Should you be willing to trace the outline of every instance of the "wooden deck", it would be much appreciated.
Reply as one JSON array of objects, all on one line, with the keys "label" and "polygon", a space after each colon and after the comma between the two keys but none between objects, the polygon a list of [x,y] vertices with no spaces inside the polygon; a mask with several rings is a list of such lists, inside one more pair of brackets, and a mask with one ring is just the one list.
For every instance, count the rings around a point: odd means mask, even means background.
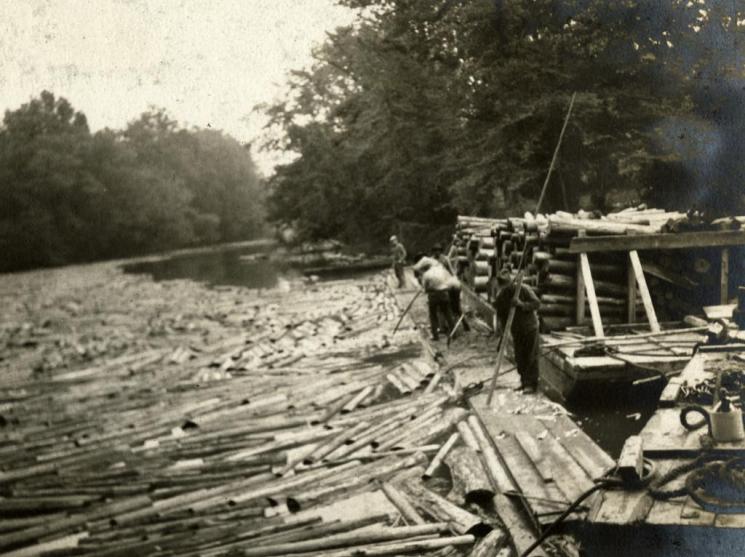
[{"label": "wooden deck", "polygon": [[[548,525],[576,499],[594,484],[594,479],[603,476],[614,464],[614,460],[598,447],[566,414],[563,410],[540,395],[522,395],[509,390],[496,393],[492,408],[486,405],[486,393],[473,397],[468,401],[488,432],[514,486],[509,494],[523,500],[536,522],[542,526]],[[580,506],[580,512],[570,515],[568,521],[583,520],[589,508]]]},{"label": "wooden deck", "polygon": [[581,393],[590,391],[597,396],[599,387],[614,388],[619,384],[629,384],[636,380],[652,377],[658,372],[668,375],[682,371],[692,356],[694,346],[705,338],[696,332],[686,332],[659,338],[639,338],[638,340],[616,341],[611,336],[606,339],[606,344],[610,349],[606,354],[594,355],[579,355],[580,344],[559,346],[551,351],[551,344],[567,342],[565,338],[554,335],[544,335],[540,365],[541,377],[543,387],[552,398],[564,401],[569,400]]},{"label": "wooden deck", "polygon": [[[741,554],[742,544],[745,540],[745,514],[718,514],[704,510],[687,495],[666,500],[653,499],[645,488],[637,491],[605,490],[598,493],[592,503],[592,508],[587,517],[588,526],[600,526],[636,529],[641,526],[654,532],[658,539],[669,538],[675,540],[680,555],[699,553],[704,549],[707,555],[728,555]],[[702,438],[706,433],[706,427],[692,432],[682,427],[679,417],[682,404],[679,398],[685,387],[694,385],[713,375],[711,369],[724,355],[700,353],[692,358],[679,377],[673,379],[662,394],[661,406],[641,431],[645,457],[653,460],[658,477],[701,454]],[[745,454],[745,442],[716,444],[714,450],[733,456]],[[664,485],[665,491],[682,488],[686,479],[684,475]],[[739,549],[732,553],[733,543]]]}]

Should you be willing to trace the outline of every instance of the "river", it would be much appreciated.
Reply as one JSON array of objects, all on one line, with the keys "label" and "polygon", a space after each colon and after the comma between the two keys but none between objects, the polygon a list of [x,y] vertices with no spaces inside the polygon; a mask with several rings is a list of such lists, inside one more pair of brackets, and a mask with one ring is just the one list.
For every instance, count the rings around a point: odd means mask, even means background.
[{"label": "river", "polygon": [[[129,273],[148,274],[156,281],[183,279],[189,279],[212,286],[241,286],[254,289],[269,289],[279,287],[283,281],[300,280],[308,275],[313,266],[284,262],[280,256],[274,257],[281,248],[266,242],[255,242],[233,247],[224,247],[213,250],[181,254],[155,260],[124,265],[123,270]],[[316,276],[317,280],[325,281],[369,275],[376,271],[339,268]]]}]

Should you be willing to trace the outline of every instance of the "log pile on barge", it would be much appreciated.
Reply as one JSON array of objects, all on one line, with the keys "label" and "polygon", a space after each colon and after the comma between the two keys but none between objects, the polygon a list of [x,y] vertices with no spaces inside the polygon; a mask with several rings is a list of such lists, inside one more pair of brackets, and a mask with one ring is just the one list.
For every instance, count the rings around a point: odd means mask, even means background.
[{"label": "log pile on barge", "polygon": [[[688,314],[699,314],[703,305],[721,303],[733,293],[729,289],[728,274],[741,271],[734,267],[740,259],[731,256],[728,248],[743,245],[745,238],[741,216],[707,221],[700,214],[675,212],[641,207],[603,215],[581,211],[577,213],[558,212],[548,215],[526,213],[523,217],[499,219],[462,216],[458,218],[454,247],[462,266],[470,271],[464,275],[474,290],[486,297],[491,278],[502,269],[515,273],[524,251],[527,264],[525,282],[537,289],[543,302],[541,314],[545,331],[559,330],[589,321],[592,310],[590,298],[584,293],[588,271],[592,277],[595,301],[605,324],[622,324],[643,320],[646,312],[645,301],[636,285],[637,277],[627,253],[640,251],[638,258],[659,321],[678,321]],[[616,238],[616,247],[612,241],[604,243],[606,238]]]}]

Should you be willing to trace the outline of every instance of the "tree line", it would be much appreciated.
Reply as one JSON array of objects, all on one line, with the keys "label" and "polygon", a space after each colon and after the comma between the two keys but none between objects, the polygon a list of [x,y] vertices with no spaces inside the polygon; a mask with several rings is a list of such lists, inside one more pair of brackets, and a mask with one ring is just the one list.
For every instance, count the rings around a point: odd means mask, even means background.
[{"label": "tree line", "polygon": [[123,130],[105,129],[91,134],[86,117],[66,100],[46,91],[14,111],[6,111],[0,130],[0,272],[147,253],[160,250],[254,238],[263,231],[263,185],[248,150],[233,138],[214,130],[182,127],[161,109],[150,110],[128,124]]},{"label": "tree line", "polygon": [[546,202],[545,210],[610,209],[647,201],[668,208],[734,212],[745,209],[744,183],[745,81],[743,77],[745,10],[737,3],[708,0],[670,2],[577,0],[337,0],[360,14],[351,25],[336,29],[315,51],[312,67],[292,74],[290,95],[265,109],[274,131],[266,146],[294,151],[296,158],[271,177],[270,215],[274,220],[293,224],[307,237],[374,238],[384,241],[389,233],[451,225],[457,212],[483,216],[515,215],[534,208],[572,92],[578,96]]}]

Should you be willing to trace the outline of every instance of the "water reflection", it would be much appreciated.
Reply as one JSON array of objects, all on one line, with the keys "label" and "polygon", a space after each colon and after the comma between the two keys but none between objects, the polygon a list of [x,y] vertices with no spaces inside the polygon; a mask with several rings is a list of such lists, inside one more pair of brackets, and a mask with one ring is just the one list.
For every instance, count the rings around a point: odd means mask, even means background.
[{"label": "water reflection", "polygon": [[[156,281],[188,279],[215,286],[219,285],[240,286],[256,289],[264,289],[277,288],[284,281],[301,279],[305,274],[303,264],[291,264],[283,260],[277,252],[280,248],[272,245],[256,244],[207,252],[176,255],[165,259],[130,264],[123,267],[124,272],[149,274]],[[380,270],[381,265],[377,264],[368,269],[354,267],[325,270],[319,270],[319,261],[309,264],[304,268],[313,270],[321,281],[335,280],[346,278],[359,278],[371,275]],[[278,255],[270,259],[269,255]]]},{"label": "water reflection", "polygon": [[220,285],[241,286],[258,289],[273,288],[277,286],[280,278],[293,279],[302,277],[302,273],[288,265],[267,258],[250,260],[244,257],[259,254],[267,255],[272,248],[265,246],[250,246],[205,253],[180,255],[157,261],[132,264],[123,267],[125,272],[150,274],[157,281],[180,279],[188,279],[212,285]]}]

